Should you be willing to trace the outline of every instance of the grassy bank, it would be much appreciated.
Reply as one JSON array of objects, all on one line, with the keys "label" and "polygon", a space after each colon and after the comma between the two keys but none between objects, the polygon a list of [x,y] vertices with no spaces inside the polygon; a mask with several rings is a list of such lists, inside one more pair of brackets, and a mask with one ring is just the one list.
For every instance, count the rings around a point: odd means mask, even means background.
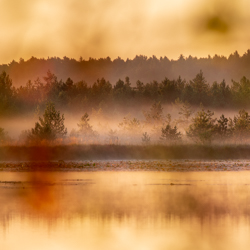
[{"label": "grassy bank", "polygon": [[15,160],[24,161],[69,160],[117,159],[250,159],[250,145],[188,145],[152,145],[148,146],[132,145],[62,145],[60,146],[4,146],[0,147],[0,161],[7,161]]}]

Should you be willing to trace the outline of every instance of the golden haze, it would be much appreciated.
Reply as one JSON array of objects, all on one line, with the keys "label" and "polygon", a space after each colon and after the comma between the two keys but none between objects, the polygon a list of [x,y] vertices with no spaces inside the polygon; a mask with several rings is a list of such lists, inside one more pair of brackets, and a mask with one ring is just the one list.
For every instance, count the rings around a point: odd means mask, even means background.
[{"label": "golden haze", "polygon": [[0,37],[1,45],[0,52],[1,58],[0,63],[5,63],[22,58],[26,60],[33,56],[40,58],[69,56],[78,59],[81,55],[85,60],[90,57],[97,58],[109,56],[113,59],[119,56],[125,59],[130,58],[140,54],[148,56],[165,56],[175,59],[181,54],[201,57],[214,54],[227,55],[233,51],[237,50],[242,53],[249,49],[249,10],[250,4],[248,0],[229,1],[221,0],[217,1],[205,0],[201,1],[195,0],[178,0],[174,1],[156,0],[87,0],[83,1],[73,0],[3,0],[0,4]]}]

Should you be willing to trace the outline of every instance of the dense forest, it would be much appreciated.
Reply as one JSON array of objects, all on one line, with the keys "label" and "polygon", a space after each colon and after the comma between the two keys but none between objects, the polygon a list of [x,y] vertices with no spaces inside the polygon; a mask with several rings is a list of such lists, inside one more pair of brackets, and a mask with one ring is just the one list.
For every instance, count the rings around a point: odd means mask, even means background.
[{"label": "dense forest", "polygon": [[118,79],[124,79],[128,76],[134,88],[138,80],[146,83],[154,81],[160,82],[166,77],[169,79],[175,79],[180,76],[188,81],[192,79],[196,73],[202,70],[208,82],[212,84],[215,81],[219,82],[224,79],[230,86],[232,79],[239,81],[242,76],[250,77],[249,64],[250,66],[250,50],[241,56],[236,51],[227,57],[218,55],[210,56],[205,58],[187,57],[180,55],[177,60],[172,60],[165,57],[158,58],[154,56],[150,57],[139,55],[132,59],[124,60],[118,57],[112,61],[109,57],[97,59],[91,58],[84,60],[81,56],[78,60],[65,57],[62,59],[57,57],[37,59],[33,57],[26,61],[20,58],[19,62],[13,61],[8,64],[0,65],[0,72],[5,71],[10,75],[14,86],[24,86],[28,80],[35,81],[39,76],[40,80],[50,69],[59,79],[66,81],[69,76],[74,82],[85,81],[89,87],[98,79],[104,78],[114,85]]},{"label": "dense forest", "polygon": [[11,77],[4,71],[0,74],[0,117],[10,116],[37,112],[44,109],[47,102],[50,101],[56,104],[62,111],[77,112],[88,112],[93,109],[100,110],[106,113],[112,113],[118,110],[135,107],[142,106],[149,103],[160,102],[163,104],[170,104],[178,100],[182,102],[187,102],[192,105],[199,105],[202,103],[205,107],[220,108],[248,108],[250,103],[250,80],[244,76],[238,81],[232,80],[231,87],[223,80],[219,82],[208,83],[202,71],[198,72],[191,81],[187,81],[180,77],[173,79],[164,78],[162,81],[143,82],[138,80],[133,88],[128,76],[124,80],[118,79],[114,86],[104,78],[98,79],[90,86],[84,81],[74,82],[70,77],[65,81],[59,80],[56,75],[48,71],[41,81],[39,78],[34,81],[27,81],[26,85],[14,88]]}]

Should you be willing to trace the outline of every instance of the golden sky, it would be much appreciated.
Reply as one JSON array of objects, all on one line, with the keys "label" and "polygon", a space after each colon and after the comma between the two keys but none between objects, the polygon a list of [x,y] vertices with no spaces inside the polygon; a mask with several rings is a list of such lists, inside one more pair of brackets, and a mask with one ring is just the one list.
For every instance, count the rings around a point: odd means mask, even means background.
[{"label": "golden sky", "polygon": [[241,54],[250,48],[250,0],[244,0],[134,0],[0,0],[0,63],[9,63],[13,59],[17,61],[21,58],[28,59],[32,56],[40,58],[45,58],[54,56],[61,57],[65,56],[78,59],[81,55],[84,59],[110,56],[113,60],[119,56],[124,59],[133,58],[137,55],[156,56],[166,56],[171,59],[177,59],[179,55],[205,57],[209,54],[212,56],[216,54],[227,56],[236,50]]}]

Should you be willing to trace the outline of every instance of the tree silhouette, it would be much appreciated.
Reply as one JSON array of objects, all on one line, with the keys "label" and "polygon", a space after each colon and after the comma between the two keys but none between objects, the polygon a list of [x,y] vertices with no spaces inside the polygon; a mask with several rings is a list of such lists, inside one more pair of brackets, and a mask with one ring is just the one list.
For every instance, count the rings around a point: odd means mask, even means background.
[{"label": "tree silhouette", "polygon": [[181,141],[181,133],[177,131],[177,127],[175,126],[174,125],[173,129],[169,123],[165,128],[162,128],[162,131],[160,139],[165,142],[171,142],[169,143],[177,142]]},{"label": "tree silhouette", "polygon": [[67,134],[67,130],[64,125],[64,119],[65,121],[64,115],[61,115],[60,112],[55,109],[55,105],[53,103],[49,102],[48,102],[42,118],[40,116],[39,118],[39,122],[35,122],[35,128],[32,128],[31,132],[29,136],[31,140],[45,140],[52,141],[58,138],[63,137]]},{"label": "tree silhouette", "polygon": [[75,137],[79,138],[81,142],[83,141],[87,142],[88,140],[92,139],[97,136],[97,134],[93,129],[91,125],[89,123],[89,117],[88,113],[85,113],[81,118],[79,122],[77,125],[78,129],[77,130],[73,129],[70,134],[71,137]]},{"label": "tree silhouette", "polygon": [[142,139],[141,137],[142,141],[142,143],[146,145],[148,145],[149,144],[151,139],[150,138],[149,134],[146,132],[145,131],[142,135]]},{"label": "tree silhouette", "polygon": [[0,144],[2,144],[6,142],[9,138],[8,139],[8,134],[4,129],[0,127]]},{"label": "tree silhouette", "polygon": [[209,84],[207,83],[202,71],[200,69],[200,71],[192,81],[190,81],[190,84],[193,90],[193,102],[197,104],[201,103],[205,104],[208,102]]},{"label": "tree silhouette", "polygon": [[229,122],[228,118],[226,118],[223,114],[221,115],[219,120],[217,120],[217,124],[215,126],[216,139],[219,140],[221,141],[219,142],[224,142],[224,140],[228,138],[230,135],[230,130],[228,128],[228,120]]},{"label": "tree silhouette", "polygon": [[192,121],[192,124],[191,124],[186,132],[188,137],[189,137],[194,141],[197,143],[203,143],[201,144],[211,143],[215,127],[215,120],[217,120],[211,117],[215,114],[209,110],[205,111],[203,107],[202,110],[197,112],[195,116]]},{"label": "tree silhouette", "polygon": [[14,90],[12,86],[12,81],[5,71],[3,71],[0,75],[0,114],[4,114],[8,112],[11,107],[14,104],[13,101]]},{"label": "tree silhouette", "polygon": [[149,111],[145,112],[144,113],[145,118],[146,120],[146,124],[153,125],[158,125],[159,123],[163,123],[164,118],[163,115],[163,108],[161,104],[161,102],[154,102]]},{"label": "tree silhouette", "polygon": [[244,141],[249,138],[250,134],[250,116],[247,111],[246,111],[243,109],[239,111],[239,115],[233,117],[235,118],[231,119],[230,120],[230,127],[234,136],[236,137],[234,138],[240,141],[240,142]]},{"label": "tree silhouette", "polygon": [[77,135],[87,136],[87,137],[95,135],[94,134],[94,132],[92,127],[89,123],[89,117],[88,113],[85,113],[81,118],[79,123],[77,123],[78,129],[77,133],[79,134]]}]

